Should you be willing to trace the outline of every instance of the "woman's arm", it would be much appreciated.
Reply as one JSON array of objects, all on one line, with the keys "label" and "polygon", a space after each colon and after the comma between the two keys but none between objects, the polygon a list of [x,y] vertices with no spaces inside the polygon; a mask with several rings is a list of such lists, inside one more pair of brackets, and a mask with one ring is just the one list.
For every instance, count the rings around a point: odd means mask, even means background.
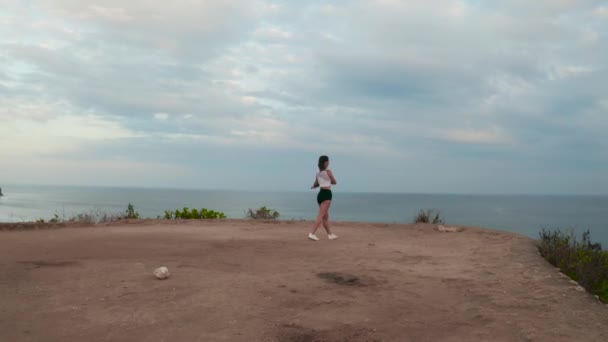
[{"label": "woman's arm", "polygon": [[327,170],[327,173],[330,178],[331,182],[332,185],[336,185],[337,183],[337,182],[334,176],[332,171],[331,170]]},{"label": "woman's arm", "polygon": [[315,178],[315,181],[312,187],[311,188],[311,189],[315,189],[315,188],[319,187],[318,179]]}]

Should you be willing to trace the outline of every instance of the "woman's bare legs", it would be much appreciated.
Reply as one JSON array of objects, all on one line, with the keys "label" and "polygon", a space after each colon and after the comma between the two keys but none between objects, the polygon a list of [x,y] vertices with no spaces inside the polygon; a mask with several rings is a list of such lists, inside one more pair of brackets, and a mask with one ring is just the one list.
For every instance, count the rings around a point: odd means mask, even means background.
[{"label": "woman's bare legs", "polygon": [[325,222],[324,218],[327,216],[328,218],[328,211],[331,204],[331,200],[329,200],[322,202],[319,206],[319,213],[316,220],[313,228],[311,232],[314,235],[321,225],[324,224],[325,229],[329,232],[327,233],[330,234],[328,228],[330,226],[325,226]]},{"label": "woman's bare legs", "polygon": [[331,204],[331,201],[325,201],[329,203],[327,207],[327,211],[326,211],[324,216],[323,217],[322,223],[327,233],[327,235],[332,235],[331,230],[329,224],[329,212]]}]

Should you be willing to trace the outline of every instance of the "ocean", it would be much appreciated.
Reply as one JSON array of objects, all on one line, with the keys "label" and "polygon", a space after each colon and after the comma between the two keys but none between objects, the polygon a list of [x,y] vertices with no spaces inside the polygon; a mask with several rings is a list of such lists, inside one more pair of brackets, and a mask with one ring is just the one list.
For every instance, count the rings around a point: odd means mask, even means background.
[{"label": "ocean", "polygon": [[[410,223],[418,211],[424,208],[439,210],[447,224],[477,226],[520,233],[535,238],[541,228],[575,229],[578,233],[589,228],[593,240],[608,248],[608,223],[605,219],[608,209],[608,196],[558,195],[478,195],[432,194],[344,193],[336,190],[332,205],[331,220],[394,223]],[[230,218],[244,218],[246,209],[264,206],[280,211],[281,219],[314,219],[317,211],[316,192],[254,192],[166,189],[48,186],[11,186],[5,185],[1,187],[5,196],[0,198],[0,222],[18,222],[52,218],[55,214],[65,217],[92,210],[113,213],[123,212],[129,203],[133,204],[142,217],[155,218],[167,211],[185,207],[201,209],[205,208],[223,211]]]}]

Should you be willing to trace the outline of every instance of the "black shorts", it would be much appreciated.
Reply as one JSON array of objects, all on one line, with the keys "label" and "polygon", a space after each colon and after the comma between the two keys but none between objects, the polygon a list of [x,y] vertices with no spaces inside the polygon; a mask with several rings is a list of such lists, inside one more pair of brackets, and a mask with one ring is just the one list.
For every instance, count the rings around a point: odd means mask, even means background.
[{"label": "black shorts", "polygon": [[317,201],[319,205],[323,202],[329,200],[331,201],[332,199],[332,191],[328,189],[321,189],[318,194],[317,197]]}]

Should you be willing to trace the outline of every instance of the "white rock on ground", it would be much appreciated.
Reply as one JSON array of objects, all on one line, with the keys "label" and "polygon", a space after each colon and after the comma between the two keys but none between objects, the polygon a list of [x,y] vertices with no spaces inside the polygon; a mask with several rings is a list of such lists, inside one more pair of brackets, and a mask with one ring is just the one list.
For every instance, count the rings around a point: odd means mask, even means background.
[{"label": "white rock on ground", "polygon": [[163,266],[158,268],[154,271],[154,274],[157,279],[162,280],[167,279],[170,275],[168,268]]}]

